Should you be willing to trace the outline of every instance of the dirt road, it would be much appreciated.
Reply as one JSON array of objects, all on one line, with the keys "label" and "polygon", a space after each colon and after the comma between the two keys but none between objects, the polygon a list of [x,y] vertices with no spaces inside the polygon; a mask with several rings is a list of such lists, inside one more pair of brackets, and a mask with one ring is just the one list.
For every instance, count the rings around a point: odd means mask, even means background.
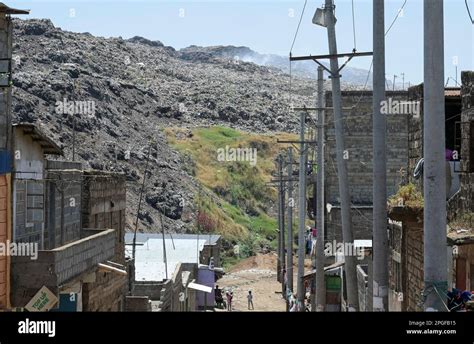
[{"label": "dirt road", "polygon": [[255,311],[279,311],[284,312],[286,308],[285,302],[282,298],[281,290],[281,286],[276,279],[276,271],[277,257],[273,254],[268,254],[264,255],[258,255],[244,260],[235,266],[220,279],[217,283],[223,290],[231,289],[234,295],[233,302],[233,311],[253,311],[248,309],[247,296],[250,289],[252,292]]}]

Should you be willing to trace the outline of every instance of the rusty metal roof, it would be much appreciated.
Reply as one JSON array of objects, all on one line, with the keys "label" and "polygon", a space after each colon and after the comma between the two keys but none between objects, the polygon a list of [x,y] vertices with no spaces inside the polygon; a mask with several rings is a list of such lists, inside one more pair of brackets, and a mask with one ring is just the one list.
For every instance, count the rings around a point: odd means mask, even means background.
[{"label": "rusty metal roof", "polygon": [[461,89],[459,88],[445,88],[445,97],[460,97],[461,95]]},{"label": "rusty metal roof", "polygon": [[0,2],[0,13],[9,14],[9,15],[14,14],[14,15],[23,14],[29,14],[29,10],[23,10],[11,8],[4,4],[5,3]]},{"label": "rusty metal roof", "polygon": [[59,155],[63,155],[63,150],[52,140],[38,128],[38,127],[31,123],[19,123],[17,124],[13,124],[13,127],[16,128],[22,129],[25,134],[28,135],[36,142],[41,146],[45,154]]}]

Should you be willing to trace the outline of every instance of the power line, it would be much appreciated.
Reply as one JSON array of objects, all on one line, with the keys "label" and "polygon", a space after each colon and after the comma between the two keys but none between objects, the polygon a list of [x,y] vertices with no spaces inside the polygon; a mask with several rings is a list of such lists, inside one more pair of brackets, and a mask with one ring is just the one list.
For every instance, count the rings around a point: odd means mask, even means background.
[{"label": "power line", "polygon": [[397,13],[396,17],[395,17],[387,31],[386,30],[385,36],[387,35],[394,25],[398,19],[404,8],[407,2],[407,0],[405,0],[402,6]]},{"label": "power line", "polygon": [[465,3],[467,11],[468,14],[472,24],[474,24],[474,21],[471,15],[471,14],[467,0],[465,0]]},{"label": "power line", "polygon": [[307,3],[307,0],[305,0],[305,1],[301,14],[297,28],[296,32],[295,33],[294,37],[290,50],[290,56],[292,51],[292,50],[294,46],[297,36],[299,32],[299,30],[303,17]]},{"label": "power line", "polygon": [[354,4],[354,0],[352,0],[352,15],[353,33],[353,43],[354,45],[353,50],[355,53],[356,49],[356,32],[355,19]]}]

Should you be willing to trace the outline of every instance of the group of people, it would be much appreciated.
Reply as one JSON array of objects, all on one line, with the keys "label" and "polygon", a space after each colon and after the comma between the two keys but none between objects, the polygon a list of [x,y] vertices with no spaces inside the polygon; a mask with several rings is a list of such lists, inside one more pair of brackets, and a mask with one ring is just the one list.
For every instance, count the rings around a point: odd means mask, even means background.
[{"label": "group of people", "polygon": [[470,291],[464,291],[454,288],[452,290],[448,292],[448,307],[451,312],[465,311],[467,307],[467,303],[474,300],[473,293]]},{"label": "group of people", "polygon": [[[229,311],[232,311],[232,303],[234,295],[232,290],[227,290],[225,293],[226,297],[226,301],[225,303],[223,297],[222,292],[222,288],[221,290],[217,284],[214,289],[216,306],[220,308],[226,308],[228,312]],[[252,291],[249,290],[247,295],[248,307],[249,310],[254,310],[253,297]]]}]

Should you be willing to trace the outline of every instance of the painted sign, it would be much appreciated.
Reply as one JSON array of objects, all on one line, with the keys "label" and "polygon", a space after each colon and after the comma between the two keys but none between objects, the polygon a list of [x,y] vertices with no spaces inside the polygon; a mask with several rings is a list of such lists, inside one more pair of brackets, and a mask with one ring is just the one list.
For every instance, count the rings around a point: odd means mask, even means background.
[{"label": "painted sign", "polygon": [[33,312],[44,312],[48,311],[58,302],[58,298],[44,285],[38,292],[30,301],[25,307],[28,311]]}]

